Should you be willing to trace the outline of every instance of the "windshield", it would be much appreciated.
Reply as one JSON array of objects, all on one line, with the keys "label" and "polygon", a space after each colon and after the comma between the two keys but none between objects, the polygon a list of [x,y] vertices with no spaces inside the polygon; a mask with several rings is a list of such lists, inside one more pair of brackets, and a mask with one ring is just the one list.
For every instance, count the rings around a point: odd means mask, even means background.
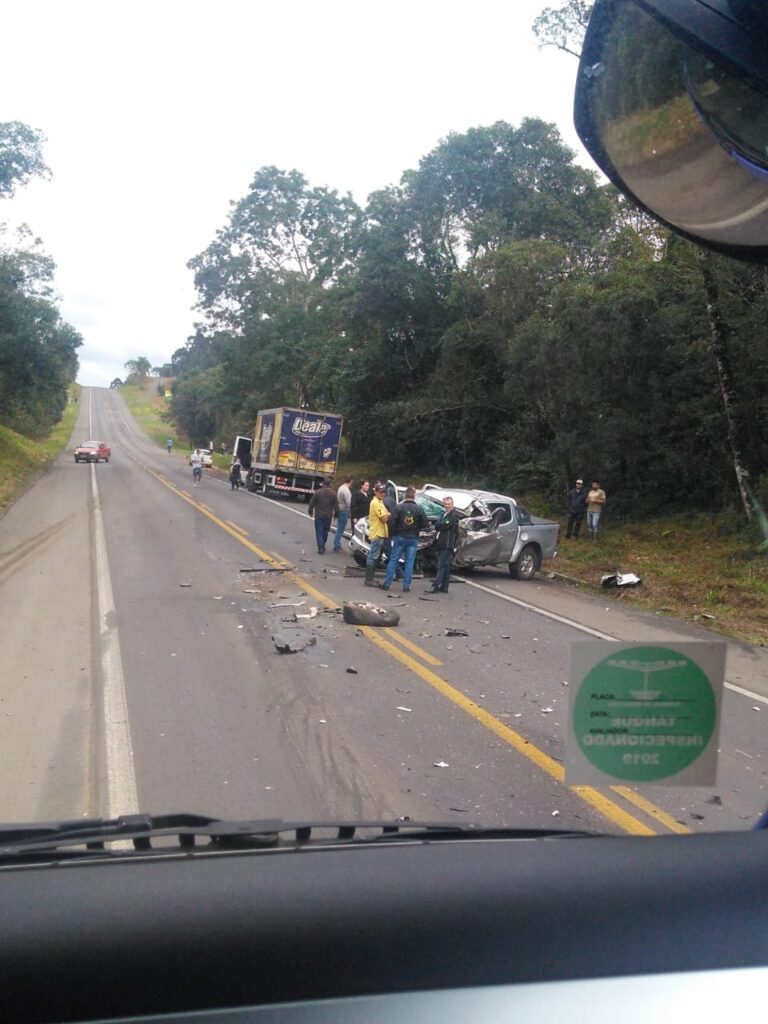
[{"label": "windshield", "polygon": [[[542,0],[394,3],[386,8],[349,3],[133,5],[30,1],[4,13],[0,139],[0,600],[4,629],[0,700],[0,822],[182,812],[230,818],[436,821],[656,836],[749,827],[768,803],[766,764],[768,570],[762,526],[768,493],[766,287],[763,271],[700,255],[616,195],[579,146],[570,111],[581,29],[561,47]],[[728,643],[727,669],[694,728],[662,708],[673,682],[637,666],[678,661],[680,643]],[[573,652],[594,641],[647,647],[622,659],[629,711],[607,686],[585,711],[572,694],[591,670]],[[688,789],[697,760],[680,754],[691,735],[720,750],[716,775]],[[615,774],[571,781],[573,742],[584,771],[615,764],[589,751],[621,745]],[[344,605],[374,605],[397,625],[345,621]],[[401,499],[412,486],[427,525]]]}]

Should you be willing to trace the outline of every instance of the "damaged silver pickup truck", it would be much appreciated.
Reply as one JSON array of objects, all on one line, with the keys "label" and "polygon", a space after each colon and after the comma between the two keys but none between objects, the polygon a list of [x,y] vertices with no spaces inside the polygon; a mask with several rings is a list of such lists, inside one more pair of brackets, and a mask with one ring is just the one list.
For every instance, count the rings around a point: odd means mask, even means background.
[{"label": "damaged silver pickup truck", "polygon": [[452,497],[456,509],[463,515],[459,525],[459,539],[452,563],[454,568],[502,564],[507,564],[511,575],[518,580],[530,580],[541,567],[543,560],[556,557],[559,531],[559,524],[553,521],[532,516],[511,497],[487,491],[445,488],[425,483],[421,491],[424,496],[442,502],[445,497]]},{"label": "damaged silver pickup truck", "polygon": [[[530,580],[541,567],[543,560],[556,557],[559,528],[559,523],[532,516],[512,498],[487,491],[445,488],[426,483],[417,493],[416,499],[422,506],[432,526],[442,518],[444,497],[451,497],[462,518],[459,524],[459,539],[451,566],[456,569],[488,565],[507,564],[512,576],[520,580]],[[350,542],[350,549],[356,561],[362,566],[368,553],[367,520],[362,518],[357,523]],[[422,568],[429,570],[436,564],[437,553],[434,547],[435,531],[431,528],[420,535],[418,561]]]}]

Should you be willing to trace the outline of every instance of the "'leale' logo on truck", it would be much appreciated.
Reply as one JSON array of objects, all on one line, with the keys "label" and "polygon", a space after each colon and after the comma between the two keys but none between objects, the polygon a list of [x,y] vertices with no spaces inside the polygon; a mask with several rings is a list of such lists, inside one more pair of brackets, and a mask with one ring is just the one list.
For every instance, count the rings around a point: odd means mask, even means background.
[{"label": "'leale' logo on truck", "polygon": [[294,420],[291,428],[293,433],[298,436],[311,435],[317,435],[324,436],[331,428],[331,424],[323,419],[312,420],[297,416]]}]

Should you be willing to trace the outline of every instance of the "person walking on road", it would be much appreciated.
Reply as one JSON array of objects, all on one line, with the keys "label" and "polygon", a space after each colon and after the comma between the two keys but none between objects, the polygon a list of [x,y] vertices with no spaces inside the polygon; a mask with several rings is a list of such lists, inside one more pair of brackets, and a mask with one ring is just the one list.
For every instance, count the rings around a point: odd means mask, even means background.
[{"label": "person walking on road", "polygon": [[418,548],[418,541],[420,530],[429,528],[429,522],[423,509],[415,500],[415,488],[407,487],[403,502],[399,503],[391,520],[390,534],[395,535],[388,563],[383,589],[389,590],[399,565],[400,558],[404,558],[404,568],[402,592],[407,593],[410,589],[414,565]]},{"label": "person walking on road", "polygon": [[308,508],[308,515],[315,519],[315,532],[318,554],[324,554],[333,516],[338,508],[336,491],[331,487],[331,478],[325,478],[321,487],[313,493]]},{"label": "person walking on road", "polygon": [[351,529],[354,533],[356,522],[360,519],[368,516],[370,504],[372,499],[370,492],[370,484],[368,480],[361,480],[359,489],[352,494],[350,509]]},{"label": "person walking on road", "polygon": [[172,438],[168,438],[166,442],[168,454],[170,455],[172,451],[173,445],[173,440]]},{"label": "person walking on road", "polygon": [[350,516],[352,497],[351,487],[352,477],[345,477],[342,484],[337,491],[337,523],[334,538],[333,551],[336,552],[340,551],[345,528]]},{"label": "person walking on road", "polygon": [[566,534],[566,539],[570,539],[571,537],[578,538],[582,522],[586,512],[587,494],[584,489],[583,480],[577,479],[574,487],[569,492],[568,518]]},{"label": "person walking on road", "polygon": [[239,490],[242,481],[241,478],[241,465],[239,457],[235,454],[230,469],[230,482],[232,490]]},{"label": "person walking on road", "polygon": [[194,486],[198,486],[202,476],[202,455],[199,448],[196,448],[190,457],[190,463],[192,467],[193,479]]},{"label": "person walking on road", "polygon": [[593,480],[592,487],[587,496],[587,523],[591,539],[596,541],[602,509],[606,501],[606,495],[604,490],[600,486],[599,482]]},{"label": "person walking on road", "polygon": [[388,522],[390,515],[385,506],[382,499],[386,490],[383,484],[376,483],[375,492],[368,511],[368,536],[370,543],[370,547],[366,562],[365,586],[375,586],[375,571],[384,540],[388,537]]},{"label": "person walking on road", "polygon": [[458,524],[460,520],[459,514],[454,507],[453,499],[445,496],[444,503],[444,513],[437,528],[438,532],[435,544],[438,554],[436,574],[432,585],[425,593],[434,593],[438,592],[447,593],[449,588],[451,560],[458,543]]}]

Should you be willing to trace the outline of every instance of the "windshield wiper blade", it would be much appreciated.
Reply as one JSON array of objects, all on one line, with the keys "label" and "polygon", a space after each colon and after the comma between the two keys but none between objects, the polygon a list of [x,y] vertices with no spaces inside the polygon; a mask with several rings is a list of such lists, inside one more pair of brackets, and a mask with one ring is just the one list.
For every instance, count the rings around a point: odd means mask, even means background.
[{"label": "windshield wiper blade", "polygon": [[406,818],[393,821],[314,821],[288,822],[277,819],[233,820],[181,813],[169,815],[127,815],[112,819],[79,819],[53,823],[0,825],[0,859],[18,859],[27,854],[83,855],[101,852],[118,855],[134,852],[171,852],[175,846],[183,852],[231,849],[256,849],[297,847],[307,845],[336,845],[340,843],[369,843],[373,842],[563,838],[595,836],[585,831],[559,829],[486,827],[465,823],[414,822]]}]

